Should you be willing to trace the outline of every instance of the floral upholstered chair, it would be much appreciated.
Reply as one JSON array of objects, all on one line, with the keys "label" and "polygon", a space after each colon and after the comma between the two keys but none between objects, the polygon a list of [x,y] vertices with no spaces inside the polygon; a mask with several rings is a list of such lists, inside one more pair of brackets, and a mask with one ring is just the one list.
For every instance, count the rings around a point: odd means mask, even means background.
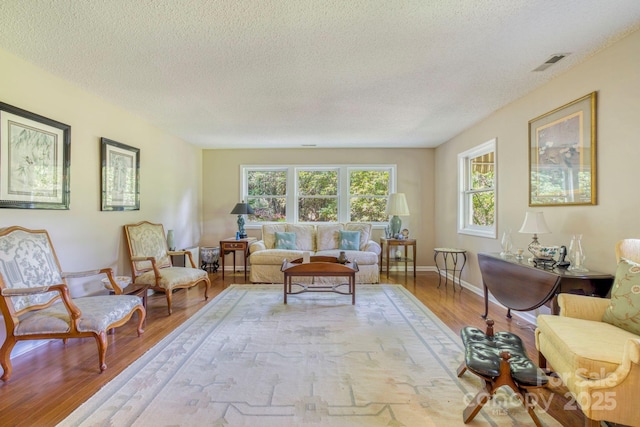
[{"label": "floral upholstered chair", "polygon": [[[172,314],[172,294],[175,289],[190,288],[202,282],[205,286],[205,300],[208,299],[208,292],[211,284],[207,272],[201,269],[197,268],[189,251],[169,251],[164,230],[162,224],[156,224],[146,221],[135,224],[129,224],[124,226],[134,283],[148,285],[152,289],[166,294],[169,314]],[[173,267],[171,258],[172,255],[178,255],[187,256],[191,267]]]},{"label": "floral upholstered chair", "polygon": [[[115,281],[110,268],[79,273],[63,273],[48,234],[45,230],[31,230],[20,227],[0,228],[0,307],[6,328],[6,338],[0,350],[0,363],[3,369],[2,381],[8,381],[12,373],[11,352],[18,340],[60,339],[92,337],[97,341],[100,370],[106,370],[107,331],[124,324],[138,311],[138,336],[143,333],[142,327],[146,314],[141,298],[137,296],[122,295],[122,290]],[[65,278],[94,276],[106,274],[116,295],[99,295],[71,299]]]}]

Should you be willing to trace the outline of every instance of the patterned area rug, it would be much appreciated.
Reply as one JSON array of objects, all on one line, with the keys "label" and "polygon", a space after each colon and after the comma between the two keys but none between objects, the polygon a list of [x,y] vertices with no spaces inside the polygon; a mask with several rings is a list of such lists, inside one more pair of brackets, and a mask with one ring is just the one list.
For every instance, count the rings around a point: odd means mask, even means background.
[{"label": "patterned area rug", "polygon": [[[60,424],[64,426],[229,426],[234,427],[337,426],[462,426],[462,411],[482,385],[477,377],[468,372],[459,380],[455,370],[463,359],[460,339],[408,291],[399,285],[358,285],[356,305],[352,306],[349,296],[321,293],[290,296],[287,306],[283,304],[282,285],[232,285],[103,388]],[[524,407],[506,391],[487,404],[469,426],[516,426],[533,424]],[[536,410],[546,426],[560,425],[542,410]]]}]

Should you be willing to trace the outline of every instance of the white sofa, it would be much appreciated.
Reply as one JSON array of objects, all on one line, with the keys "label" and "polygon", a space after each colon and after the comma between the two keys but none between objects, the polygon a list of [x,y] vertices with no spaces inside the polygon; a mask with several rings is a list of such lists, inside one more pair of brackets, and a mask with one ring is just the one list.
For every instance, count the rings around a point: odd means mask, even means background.
[{"label": "white sofa", "polygon": [[[252,244],[249,249],[250,253],[250,281],[254,283],[283,283],[282,263],[286,259],[291,260],[303,257],[305,251],[311,255],[328,256],[338,256],[341,251],[340,231],[360,231],[359,250],[344,250],[348,259],[357,261],[359,270],[356,274],[356,283],[379,283],[379,260],[381,249],[379,244],[371,239],[372,225],[367,223],[300,224],[279,223],[262,225],[262,239]],[[296,239],[295,244],[297,249],[276,249],[276,232],[282,232],[295,233]],[[337,278],[314,278],[314,283],[334,282]]]}]

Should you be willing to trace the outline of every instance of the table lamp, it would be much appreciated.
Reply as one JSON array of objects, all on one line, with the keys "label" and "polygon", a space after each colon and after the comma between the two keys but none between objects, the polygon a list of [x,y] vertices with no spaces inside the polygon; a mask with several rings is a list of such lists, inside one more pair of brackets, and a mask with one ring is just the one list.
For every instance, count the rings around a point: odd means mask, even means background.
[{"label": "table lamp", "polygon": [[392,216],[390,223],[390,229],[392,237],[395,237],[399,233],[401,229],[402,223],[399,216],[408,216],[410,215],[405,195],[404,193],[393,193],[389,195],[387,205],[386,214]]},{"label": "table lamp", "polygon": [[542,246],[539,242],[537,235],[551,233],[551,232],[546,223],[543,212],[527,212],[522,226],[519,231],[521,233],[526,233],[533,234],[533,240],[528,246],[528,250],[532,253],[534,258],[538,256],[539,251]]},{"label": "table lamp", "polygon": [[247,237],[244,226],[245,224],[244,215],[249,214],[254,214],[254,211],[249,204],[243,201],[236,204],[232,211],[229,213],[238,215],[238,219],[237,219],[239,238],[243,239]]}]

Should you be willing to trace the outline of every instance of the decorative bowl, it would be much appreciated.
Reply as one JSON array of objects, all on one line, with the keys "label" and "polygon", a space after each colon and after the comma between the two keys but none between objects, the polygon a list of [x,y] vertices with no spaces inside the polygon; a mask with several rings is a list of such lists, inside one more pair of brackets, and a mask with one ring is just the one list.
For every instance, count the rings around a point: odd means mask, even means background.
[{"label": "decorative bowl", "polygon": [[560,248],[557,246],[553,246],[549,247],[541,247],[538,249],[533,249],[532,251],[535,257],[536,258],[544,260],[552,260],[558,253]]}]

